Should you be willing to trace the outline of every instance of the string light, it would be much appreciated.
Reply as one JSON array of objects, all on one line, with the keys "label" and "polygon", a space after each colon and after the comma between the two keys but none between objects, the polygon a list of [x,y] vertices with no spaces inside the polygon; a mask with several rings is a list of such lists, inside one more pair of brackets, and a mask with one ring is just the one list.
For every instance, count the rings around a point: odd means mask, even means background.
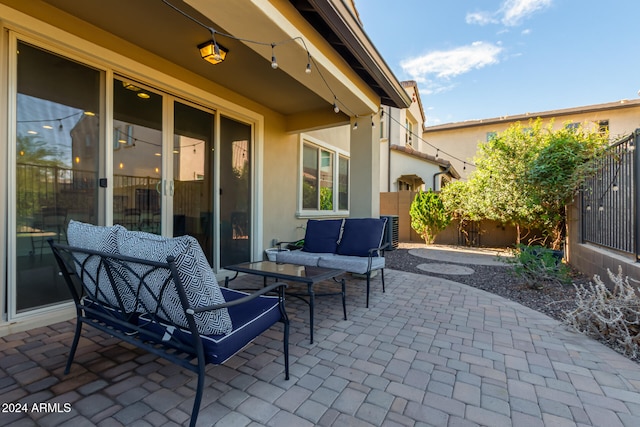
[{"label": "string light", "polygon": [[307,52],[308,59],[307,61],[307,65],[305,71],[306,74],[311,74],[311,56],[309,52]]},{"label": "string light", "polygon": [[275,45],[273,42],[271,45],[272,55],[271,62],[271,66],[274,70],[278,68],[278,65],[276,59],[274,50],[275,46]]},{"label": "string light", "polygon": [[[468,165],[472,167],[476,167],[475,163],[470,163],[440,149],[426,140],[422,138],[418,135],[412,132],[412,136],[416,138],[417,140],[421,141],[426,145],[436,150],[438,155],[440,152],[452,159],[456,160],[463,163],[463,170],[466,170],[466,166]],[[404,127],[404,124],[401,123],[395,118],[391,115],[389,115],[389,120],[391,120],[401,127]],[[381,110],[381,118],[383,111],[385,110]]]},{"label": "string light", "polygon": [[[304,49],[307,55],[307,61],[305,71],[306,74],[311,74],[312,70],[312,65],[315,61],[308,48],[304,39],[299,36],[277,42],[265,42],[237,37],[230,34],[220,32],[212,28],[173,5],[167,0],[161,0],[168,6],[200,26],[210,31],[212,36],[212,40],[214,43],[214,47],[219,53],[219,48],[213,34],[242,42],[271,47],[271,67],[275,69],[279,68],[276,58],[275,52],[275,48],[281,45],[293,42],[299,42]],[[340,113],[340,108],[338,108],[338,101],[337,97],[320,71],[317,62],[314,66],[318,74],[331,94],[334,98],[333,108],[336,113]],[[343,109],[347,111],[351,116],[355,115],[342,103]]]}]

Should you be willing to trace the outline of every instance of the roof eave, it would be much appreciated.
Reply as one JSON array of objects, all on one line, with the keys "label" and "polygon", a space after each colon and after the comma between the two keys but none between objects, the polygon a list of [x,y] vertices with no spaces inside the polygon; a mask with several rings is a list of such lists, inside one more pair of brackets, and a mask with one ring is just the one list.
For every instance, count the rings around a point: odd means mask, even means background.
[{"label": "roof eave", "polygon": [[339,39],[341,44],[356,58],[358,64],[350,64],[354,69],[359,68],[370,76],[373,82],[367,82],[380,96],[382,104],[397,108],[409,108],[411,100],[399,81],[395,76],[364,31],[357,16],[340,0],[308,0],[308,4],[313,7],[315,11],[332,30]]}]

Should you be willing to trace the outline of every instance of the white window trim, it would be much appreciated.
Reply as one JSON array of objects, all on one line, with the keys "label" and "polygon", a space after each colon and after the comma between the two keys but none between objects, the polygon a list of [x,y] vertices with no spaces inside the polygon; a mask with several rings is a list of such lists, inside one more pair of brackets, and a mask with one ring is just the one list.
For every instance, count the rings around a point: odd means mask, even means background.
[{"label": "white window trim", "polygon": [[[349,163],[348,168],[348,190],[350,196],[351,187],[350,183],[351,179],[351,161],[349,152],[328,144],[323,141],[306,134],[301,134],[299,139],[298,162],[298,170],[297,179],[298,183],[297,196],[297,204],[296,217],[301,218],[330,217],[345,217],[349,215],[349,209],[345,210],[336,209],[339,205],[338,196],[339,174],[339,158],[342,157],[347,159]],[[303,150],[305,142],[330,152],[334,155],[333,169],[334,175],[334,210],[302,209],[303,195],[303,181],[302,177],[303,171]]]}]

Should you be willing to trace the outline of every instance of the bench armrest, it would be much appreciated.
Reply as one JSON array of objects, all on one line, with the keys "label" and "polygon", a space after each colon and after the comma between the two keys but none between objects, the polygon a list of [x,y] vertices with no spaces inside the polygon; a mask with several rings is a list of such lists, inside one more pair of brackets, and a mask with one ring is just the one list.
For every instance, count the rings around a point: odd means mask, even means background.
[{"label": "bench armrest", "polygon": [[260,289],[244,297],[228,302],[222,304],[218,304],[194,309],[187,309],[186,312],[193,315],[193,314],[225,308],[226,308],[242,304],[252,300],[260,296],[277,289],[279,294],[280,298],[284,298],[284,290],[287,286],[287,284],[282,282],[275,282],[270,285]]},{"label": "bench armrest", "polygon": [[391,245],[387,242],[388,243],[384,243],[382,246],[375,248],[369,249],[368,254],[369,254],[369,258],[373,256],[375,252],[379,251],[383,254],[384,254],[384,250]]}]

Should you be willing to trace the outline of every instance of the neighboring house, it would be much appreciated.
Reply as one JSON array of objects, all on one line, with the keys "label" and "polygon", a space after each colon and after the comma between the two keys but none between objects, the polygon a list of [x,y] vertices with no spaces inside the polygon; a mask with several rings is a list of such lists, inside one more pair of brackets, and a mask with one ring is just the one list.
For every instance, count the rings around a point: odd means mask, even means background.
[{"label": "neighboring house", "polygon": [[441,147],[456,158],[451,161],[465,180],[474,171],[473,159],[476,154],[479,144],[486,142],[494,135],[505,130],[511,125],[519,121],[524,128],[529,121],[540,117],[545,125],[553,120],[555,129],[567,126],[588,125],[601,130],[608,130],[613,141],[618,137],[631,134],[635,129],[640,128],[640,100],[621,100],[621,101],[578,107],[494,118],[458,122],[426,127],[423,134],[423,138],[436,146]]},{"label": "neighboring house", "polygon": [[[307,218],[379,215],[380,135],[379,111],[381,104],[404,110],[412,101],[364,33],[352,2],[337,0],[282,1],[164,0],[113,0],[100,2],[80,0],[0,0],[2,28],[0,100],[2,183],[0,187],[2,257],[0,263],[2,273],[0,335],[73,317],[73,310],[44,239],[50,237],[64,242],[66,225],[72,219],[107,225],[121,223],[130,228],[171,236],[189,234],[197,238],[216,273],[231,263],[260,259],[273,239],[296,239]],[[209,60],[225,55],[223,62],[214,65],[202,59],[199,47],[211,49]],[[374,125],[354,127],[354,123],[369,119]]]},{"label": "neighboring house", "polygon": [[411,105],[407,108],[397,108],[386,106],[382,108],[380,131],[380,156],[381,160],[380,169],[380,192],[414,191],[431,189],[438,190],[448,181],[459,178],[458,173],[448,160],[440,156],[439,150],[423,139],[424,125],[426,120],[416,81],[403,81],[402,85],[411,99]]}]

